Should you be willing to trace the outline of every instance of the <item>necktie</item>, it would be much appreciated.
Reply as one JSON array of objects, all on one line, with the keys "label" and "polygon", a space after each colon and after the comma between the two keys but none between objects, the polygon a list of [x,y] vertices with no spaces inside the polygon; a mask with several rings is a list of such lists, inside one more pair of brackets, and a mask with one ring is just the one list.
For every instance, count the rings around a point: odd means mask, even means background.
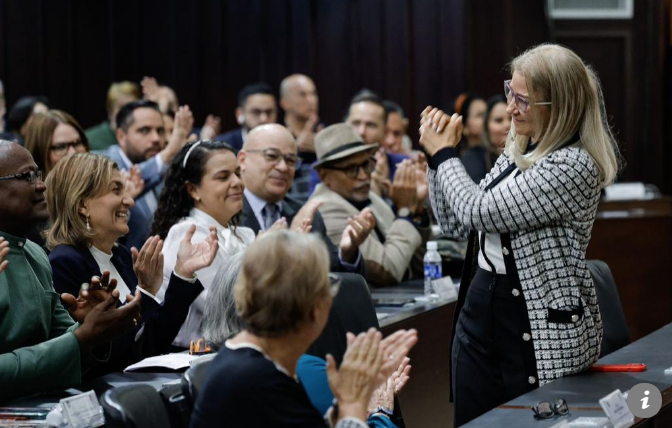
[{"label": "necktie", "polygon": [[267,204],[262,211],[262,216],[264,220],[264,231],[268,230],[280,217],[280,213],[277,204]]}]

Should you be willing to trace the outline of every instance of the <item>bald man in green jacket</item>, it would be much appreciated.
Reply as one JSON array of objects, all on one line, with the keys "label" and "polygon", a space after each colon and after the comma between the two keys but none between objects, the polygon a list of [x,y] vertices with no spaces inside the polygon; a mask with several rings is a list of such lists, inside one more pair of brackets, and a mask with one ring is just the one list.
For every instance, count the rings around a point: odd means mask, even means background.
[{"label": "bald man in green jacket", "polygon": [[40,392],[71,387],[80,384],[83,370],[98,359],[90,351],[106,347],[106,343],[133,327],[135,319],[139,316],[140,298],[138,293],[133,301],[119,308],[116,307],[118,293],[114,292],[95,306],[87,302],[76,304],[73,296],[71,311],[81,324],[74,320],[61,302],[61,296],[53,290],[51,268],[47,257],[41,247],[24,237],[34,225],[48,220],[48,213],[43,193],[46,189],[32,157],[26,149],[16,144],[0,140],[0,234],[0,401]]}]

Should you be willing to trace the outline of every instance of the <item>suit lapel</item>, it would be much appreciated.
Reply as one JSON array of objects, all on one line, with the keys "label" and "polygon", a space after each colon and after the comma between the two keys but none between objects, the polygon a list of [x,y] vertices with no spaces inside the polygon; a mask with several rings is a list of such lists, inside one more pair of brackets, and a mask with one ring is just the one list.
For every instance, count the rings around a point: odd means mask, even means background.
[{"label": "suit lapel", "polygon": [[261,228],[255,215],[246,197],[243,197],[243,209],[241,213],[241,221],[242,225],[249,228],[253,230],[255,234],[259,232]]}]

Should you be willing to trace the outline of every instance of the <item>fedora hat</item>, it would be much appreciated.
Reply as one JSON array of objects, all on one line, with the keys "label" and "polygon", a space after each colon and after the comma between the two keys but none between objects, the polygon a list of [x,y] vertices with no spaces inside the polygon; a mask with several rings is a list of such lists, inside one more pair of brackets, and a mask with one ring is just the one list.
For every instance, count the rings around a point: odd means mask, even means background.
[{"label": "fedora hat", "polygon": [[344,158],[359,152],[370,150],[379,147],[378,143],[370,144],[365,144],[362,139],[357,133],[351,125],[344,123],[339,123],[330,126],[324,129],[317,134],[314,141],[317,161],[313,166],[318,167],[328,162]]}]

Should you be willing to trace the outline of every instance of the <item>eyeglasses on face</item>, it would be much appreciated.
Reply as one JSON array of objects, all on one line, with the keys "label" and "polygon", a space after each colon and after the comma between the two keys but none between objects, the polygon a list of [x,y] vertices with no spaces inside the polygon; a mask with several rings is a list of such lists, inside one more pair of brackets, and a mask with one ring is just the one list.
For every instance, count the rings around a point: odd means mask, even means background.
[{"label": "eyeglasses on face", "polygon": [[524,113],[528,111],[530,104],[539,105],[550,105],[553,103],[549,101],[531,102],[524,97],[514,92],[511,87],[511,80],[505,80],[504,83],[504,88],[506,99],[509,104],[514,97],[515,99],[515,104],[518,110]]},{"label": "eyeglasses on face", "polygon": [[365,161],[360,164],[349,165],[345,166],[335,166],[325,165],[324,168],[333,170],[342,171],[348,178],[354,179],[358,176],[360,169],[364,171],[367,175],[372,173],[375,169],[376,161],[374,157],[370,157]]},{"label": "eyeglasses on face", "polygon": [[552,418],[556,416],[564,416],[569,414],[569,410],[567,402],[563,399],[559,399],[552,402],[544,401],[545,402],[540,402],[535,406],[531,406],[531,408],[534,413],[534,417],[538,419],[548,419]]},{"label": "eyeglasses on face", "polygon": [[42,181],[42,171],[35,171],[31,170],[20,174],[11,175],[0,177],[0,181],[9,180],[17,180],[26,181],[32,184],[38,180]]},{"label": "eyeglasses on face", "polygon": [[265,149],[245,150],[245,152],[262,153],[266,161],[270,163],[279,163],[282,158],[288,167],[295,169],[300,167],[302,162],[301,158],[294,154],[283,154],[280,150],[272,148]]},{"label": "eyeglasses on face", "polygon": [[76,140],[71,142],[66,142],[54,144],[49,149],[55,153],[55,154],[60,155],[66,154],[70,147],[77,149],[84,147],[84,143],[80,140]]}]

